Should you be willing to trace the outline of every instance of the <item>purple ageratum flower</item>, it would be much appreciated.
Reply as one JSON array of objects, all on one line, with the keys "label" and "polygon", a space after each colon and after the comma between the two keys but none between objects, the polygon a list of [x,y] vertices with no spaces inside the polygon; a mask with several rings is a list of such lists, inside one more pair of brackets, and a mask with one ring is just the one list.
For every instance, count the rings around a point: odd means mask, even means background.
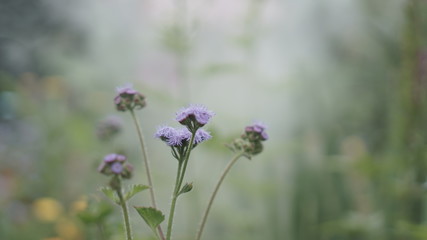
[{"label": "purple ageratum flower", "polygon": [[206,131],[202,129],[198,129],[195,136],[194,143],[197,144],[198,144],[204,141],[208,140],[212,137],[209,132]]},{"label": "purple ageratum flower", "polygon": [[249,139],[254,140],[259,140],[263,141],[268,140],[268,135],[265,130],[266,130],[266,126],[263,123],[257,122],[252,125],[248,126],[245,128],[245,132]]},{"label": "purple ageratum flower", "polygon": [[254,131],[260,133],[264,132],[264,131],[266,128],[265,124],[258,122],[256,123],[254,123],[253,126]]},{"label": "purple ageratum flower", "polygon": [[185,128],[177,129],[167,126],[161,126],[163,127],[159,127],[155,135],[155,137],[159,138],[163,141],[165,141],[167,145],[172,147],[181,146],[186,143],[188,142],[191,137],[191,133]]},{"label": "purple ageratum flower", "polygon": [[127,160],[126,156],[117,154],[116,160],[119,162],[125,162]]},{"label": "purple ageratum flower", "polygon": [[253,132],[262,133],[266,128],[266,127],[263,123],[257,122],[250,126],[247,126],[245,129],[246,132]]},{"label": "purple ageratum flower", "polygon": [[111,168],[110,166],[112,172],[115,174],[120,174],[123,170],[123,165],[119,162],[114,162],[111,166]]},{"label": "purple ageratum flower", "polygon": [[268,140],[269,136],[268,135],[264,130],[261,134],[261,140],[266,141],[264,140]]},{"label": "purple ageratum flower", "polygon": [[123,111],[143,108],[146,104],[144,95],[133,89],[132,85],[130,84],[124,85],[126,86],[116,88],[118,94],[114,99],[114,104],[116,105],[116,109],[119,111]]},{"label": "purple ageratum flower", "polygon": [[132,174],[133,168],[130,164],[126,163],[127,158],[123,155],[112,153],[105,156],[102,162],[98,168],[98,171],[106,175],[119,175],[124,178],[130,178]]},{"label": "purple ageratum flower", "polygon": [[[167,126],[161,126],[163,127],[159,127],[155,135],[155,137],[159,138],[163,141],[165,141],[168,146],[174,147],[181,146],[186,144],[190,141],[192,133],[186,128],[181,128],[177,129]],[[198,144],[211,138],[213,138],[212,137],[209,132],[206,131],[202,129],[198,129],[195,136],[194,141],[195,144]]]},{"label": "purple ageratum flower", "polygon": [[159,138],[164,141],[170,138],[174,135],[176,130],[174,128],[167,126],[162,126],[158,127],[157,131],[154,136],[157,138]]},{"label": "purple ageratum flower", "polygon": [[109,154],[104,157],[104,162],[107,163],[111,163],[115,161],[117,156],[118,156],[118,154],[112,153],[113,154]]},{"label": "purple ageratum flower", "polygon": [[249,159],[253,156],[257,155],[263,151],[263,146],[262,141],[268,140],[268,135],[265,130],[266,130],[266,126],[263,124],[258,122],[246,127],[244,134],[242,134],[240,138],[235,139],[228,147],[233,151],[238,152],[243,152],[245,156]]},{"label": "purple ageratum flower", "polygon": [[175,129],[174,134],[167,140],[167,144],[170,146],[181,146],[187,143],[188,143],[191,138],[191,134],[187,128],[182,128],[178,129]]},{"label": "purple ageratum flower", "polygon": [[133,89],[133,85],[130,83],[128,83],[123,86],[117,87],[116,90],[119,95],[124,94],[128,94],[130,95],[139,93],[137,91]]},{"label": "purple ageratum flower", "polygon": [[208,123],[210,119],[214,114],[213,112],[209,110],[205,107],[201,105],[190,105],[189,107],[181,109],[176,115],[176,120],[182,124],[186,126],[191,130],[194,130],[194,125],[196,129],[203,126]]}]

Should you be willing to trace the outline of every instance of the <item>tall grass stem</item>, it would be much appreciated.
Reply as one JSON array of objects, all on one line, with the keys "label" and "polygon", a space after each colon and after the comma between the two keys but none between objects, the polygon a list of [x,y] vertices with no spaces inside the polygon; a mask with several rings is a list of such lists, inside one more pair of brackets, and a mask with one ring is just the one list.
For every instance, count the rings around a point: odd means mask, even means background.
[{"label": "tall grass stem", "polygon": [[244,153],[238,153],[232,159],[227,165],[217,183],[211,196],[208,203],[207,208],[206,208],[197,232],[196,238],[194,239],[199,240],[200,240],[203,232],[206,221],[214,200],[219,189],[225,177],[231,168],[243,154]]},{"label": "tall grass stem", "polygon": [[[144,140],[141,127],[138,119],[133,110],[130,111],[132,118],[137,129],[137,133],[139,138],[141,149],[143,156],[143,160],[146,172],[148,184],[150,188],[149,188],[152,207],[156,208],[157,209],[155,197],[154,188],[152,181],[150,168],[149,161],[147,154],[147,151],[144,142]],[[159,225],[157,229],[160,237],[163,240],[165,239],[164,236],[161,226]]]}]

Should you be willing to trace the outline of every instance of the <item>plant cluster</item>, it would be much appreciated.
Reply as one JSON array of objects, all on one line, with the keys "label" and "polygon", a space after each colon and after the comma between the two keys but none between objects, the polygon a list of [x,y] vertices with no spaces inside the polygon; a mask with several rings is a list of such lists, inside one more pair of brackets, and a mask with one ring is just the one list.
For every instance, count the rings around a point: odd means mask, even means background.
[{"label": "plant cluster", "polygon": [[[172,239],[172,229],[175,210],[178,198],[183,194],[190,192],[193,188],[193,183],[184,183],[185,176],[191,153],[200,144],[212,138],[211,134],[203,128],[215,114],[202,105],[191,105],[178,111],[175,120],[184,127],[177,128],[166,126],[159,126],[154,136],[164,142],[171,150],[171,154],[177,161],[177,173],[173,189],[167,225],[165,234],[160,224],[165,220],[165,215],[157,208],[154,189],[149,162],[140,125],[134,110],[142,109],[146,105],[145,96],[128,85],[117,89],[118,95],[113,99],[117,110],[123,112],[130,112],[136,127],[141,147],[142,157],[148,184],[144,185],[140,184],[132,185],[127,191],[123,191],[122,181],[132,178],[135,169],[127,160],[126,156],[116,153],[111,153],[105,156],[98,168],[98,172],[110,177],[109,187],[102,188],[103,193],[122,208],[123,218],[127,240],[133,239],[127,201],[137,193],[149,189],[152,206],[134,207],[145,222],[152,230],[157,239],[168,240]],[[220,177],[211,196],[207,207],[204,213],[195,240],[201,239],[203,230],[214,199],[226,175],[237,160],[243,156],[249,159],[263,151],[262,141],[268,140],[265,126],[259,122],[246,127],[244,133],[227,146],[236,153]],[[109,128],[113,128],[115,133],[117,126],[113,124],[104,123],[101,133],[110,132]]]}]

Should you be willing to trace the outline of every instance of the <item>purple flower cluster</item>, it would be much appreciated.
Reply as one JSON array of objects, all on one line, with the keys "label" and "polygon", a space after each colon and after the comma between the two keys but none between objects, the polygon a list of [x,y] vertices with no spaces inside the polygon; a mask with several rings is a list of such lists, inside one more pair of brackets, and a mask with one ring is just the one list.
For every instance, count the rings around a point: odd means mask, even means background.
[{"label": "purple flower cluster", "polygon": [[[187,128],[180,128],[176,129],[168,126],[161,126],[163,127],[159,127],[155,135],[158,138],[165,142],[168,146],[175,147],[187,146],[191,139],[192,134],[191,133]],[[195,135],[194,140],[194,144],[196,145],[211,138],[212,136],[206,131],[202,129],[198,129]]]},{"label": "purple flower cluster", "polygon": [[245,133],[250,140],[253,141],[259,140],[262,141],[268,140],[268,135],[265,131],[266,127],[264,124],[257,122],[259,123],[253,123],[255,124],[246,127],[245,129]]},{"label": "purple flower cluster", "polygon": [[201,105],[190,105],[190,106],[186,108],[182,108],[176,115],[176,120],[187,127],[191,132],[195,131],[199,128],[202,127],[208,123],[210,119],[214,114],[213,112],[209,110],[205,107]]},{"label": "purple flower cluster", "polygon": [[145,100],[145,96],[138,92],[139,91],[134,90],[131,84],[128,84],[122,87],[118,87],[117,90],[118,95],[114,98],[114,102],[118,111],[123,111],[143,108],[146,104]]},{"label": "purple flower cluster", "polygon": [[262,141],[268,140],[268,135],[265,130],[266,130],[266,125],[259,123],[254,123],[254,124],[246,127],[243,135],[239,138],[234,140],[229,147],[234,151],[239,152],[243,152],[246,157],[250,159],[253,156],[262,152],[263,146]]},{"label": "purple flower cluster", "polygon": [[[155,137],[160,139],[172,148],[172,154],[178,161],[182,161],[187,152],[190,151],[200,143],[212,138],[210,133],[201,128],[206,124],[214,114],[213,112],[208,110],[206,107],[199,105],[190,105],[189,107],[181,109],[176,115],[176,120],[186,127],[184,128],[175,128],[167,126],[162,126],[158,128]],[[191,143],[191,138],[194,138],[193,143]]]},{"label": "purple flower cluster", "polygon": [[112,153],[105,156],[102,162],[98,168],[99,172],[108,176],[109,175],[115,175],[120,176],[124,178],[131,178],[133,169],[132,165],[126,162],[127,158],[123,155],[118,154],[114,153]]}]

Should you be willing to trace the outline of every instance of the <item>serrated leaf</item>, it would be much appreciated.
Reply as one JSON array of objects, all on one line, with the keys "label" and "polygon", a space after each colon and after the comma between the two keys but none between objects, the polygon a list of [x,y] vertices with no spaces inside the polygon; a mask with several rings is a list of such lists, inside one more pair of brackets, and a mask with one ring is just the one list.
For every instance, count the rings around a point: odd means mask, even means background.
[{"label": "serrated leaf", "polygon": [[127,191],[124,197],[125,201],[129,200],[131,198],[136,194],[142,191],[150,188],[149,186],[140,184],[135,184],[130,187],[129,191]]},{"label": "serrated leaf", "polygon": [[165,217],[163,213],[160,211],[154,208],[150,207],[138,207],[134,206],[134,207],[147,224],[152,230],[156,235],[156,229],[160,223],[164,221]]},{"label": "serrated leaf", "polygon": [[105,195],[106,196],[115,203],[118,204],[120,204],[120,201],[114,190],[108,187],[103,187],[99,190],[102,191]]}]

